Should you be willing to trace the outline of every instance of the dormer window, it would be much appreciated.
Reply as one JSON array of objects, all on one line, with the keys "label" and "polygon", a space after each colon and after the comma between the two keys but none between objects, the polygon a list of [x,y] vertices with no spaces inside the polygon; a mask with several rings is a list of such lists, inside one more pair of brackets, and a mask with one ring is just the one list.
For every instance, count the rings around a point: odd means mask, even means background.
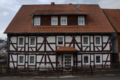
[{"label": "dormer window", "polygon": [[84,16],[79,16],[78,19],[78,25],[85,25],[85,20]]},{"label": "dormer window", "polygon": [[67,25],[67,17],[61,17],[61,25]]},{"label": "dormer window", "polygon": [[58,17],[52,17],[51,20],[51,25],[58,25]]},{"label": "dormer window", "polygon": [[34,20],[34,26],[40,26],[40,17],[35,17]]}]

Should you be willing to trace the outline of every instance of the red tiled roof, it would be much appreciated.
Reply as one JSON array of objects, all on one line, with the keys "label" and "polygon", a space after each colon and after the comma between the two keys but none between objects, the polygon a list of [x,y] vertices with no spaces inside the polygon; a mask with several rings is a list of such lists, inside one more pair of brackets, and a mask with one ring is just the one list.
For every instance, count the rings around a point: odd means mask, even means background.
[{"label": "red tiled roof", "polygon": [[117,31],[119,34],[120,32],[120,9],[103,9],[104,12],[110,21]]},{"label": "red tiled roof", "polygon": [[55,51],[79,51],[73,47],[60,47]]},{"label": "red tiled roof", "polygon": [[50,14],[48,15],[53,14],[89,14],[86,12],[83,11],[85,10],[78,10],[80,11],[74,10],[38,10],[33,13],[32,14],[37,15],[41,14],[39,15],[47,15]]},{"label": "red tiled roof", "polygon": [[63,5],[23,5],[18,12],[11,22],[8,26],[4,33],[32,33],[49,32],[87,32],[85,33],[90,32],[99,32],[97,33],[104,32],[106,33],[111,32],[115,32],[111,25],[107,19],[103,12],[98,5],[80,5],[79,10],[78,8],[78,12],[82,11],[88,14],[90,15],[87,15],[87,26],[32,26],[32,16],[30,14],[34,13],[37,10],[47,10],[45,11],[49,10],[54,11],[52,10],[57,11],[62,11],[60,10],[65,11],[62,13],[67,13],[68,10],[68,13],[72,11],[75,11],[76,14],[77,11],[74,4],[70,5],[69,4],[65,4]]}]

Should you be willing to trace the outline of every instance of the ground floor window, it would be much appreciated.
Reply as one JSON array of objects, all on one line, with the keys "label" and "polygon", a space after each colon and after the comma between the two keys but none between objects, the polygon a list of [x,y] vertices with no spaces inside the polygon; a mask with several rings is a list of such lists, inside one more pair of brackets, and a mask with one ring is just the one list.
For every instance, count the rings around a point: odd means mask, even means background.
[{"label": "ground floor window", "polygon": [[95,64],[102,64],[102,56],[100,54],[96,54],[98,55],[95,55]]},{"label": "ground floor window", "polygon": [[84,56],[84,63],[88,63],[88,56]]},{"label": "ground floor window", "polygon": [[24,65],[25,59],[24,57],[26,56],[23,55],[18,55],[18,65]]},{"label": "ground floor window", "polygon": [[84,55],[83,56],[83,65],[86,65],[90,63],[90,55],[86,55],[88,54]]},{"label": "ground floor window", "polygon": [[29,55],[29,65],[35,65],[35,55]]}]

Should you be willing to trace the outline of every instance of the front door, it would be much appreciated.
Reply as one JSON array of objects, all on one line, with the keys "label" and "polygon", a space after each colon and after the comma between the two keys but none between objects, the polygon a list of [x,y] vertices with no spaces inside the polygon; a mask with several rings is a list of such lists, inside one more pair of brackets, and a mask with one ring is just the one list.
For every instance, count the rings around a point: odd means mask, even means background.
[{"label": "front door", "polygon": [[64,54],[63,57],[63,64],[64,70],[69,70],[67,71],[71,70],[71,68],[73,65],[73,54]]}]

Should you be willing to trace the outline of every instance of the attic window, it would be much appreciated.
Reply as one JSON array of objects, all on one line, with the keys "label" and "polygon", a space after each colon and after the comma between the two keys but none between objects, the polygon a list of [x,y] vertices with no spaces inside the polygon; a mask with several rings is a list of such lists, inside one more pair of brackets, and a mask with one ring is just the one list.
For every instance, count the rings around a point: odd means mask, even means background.
[{"label": "attic window", "polygon": [[78,25],[85,25],[85,21],[84,16],[79,16],[78,19]]},{"label": "attic window", "polygon": [[51,18],[51,25],[58,25],[58,17],[55,17],[55,16]]},{"label": "attic window", "polygon": [[61,17],[61,25],[67,25],[67,17]]},{"label": "attic window", "polygon": [[34,20],[34,26],[39,26],[40,24],[40,17],[35,17]]}]

